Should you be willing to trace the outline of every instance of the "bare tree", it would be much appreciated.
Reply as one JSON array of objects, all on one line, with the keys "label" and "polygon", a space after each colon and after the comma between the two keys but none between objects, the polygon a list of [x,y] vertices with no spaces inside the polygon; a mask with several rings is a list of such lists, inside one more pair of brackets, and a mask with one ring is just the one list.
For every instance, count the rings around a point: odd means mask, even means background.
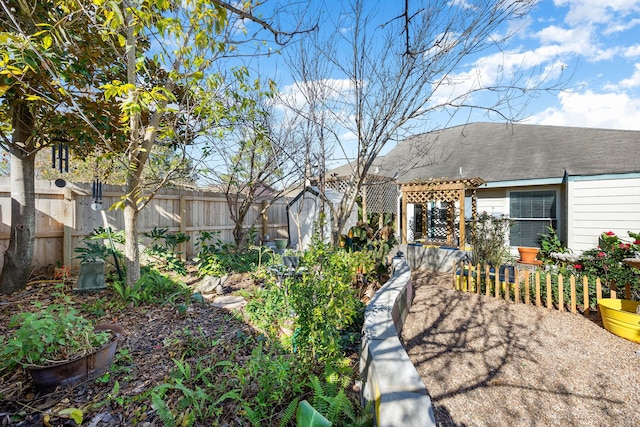
[{"label": "bare tree", "polygon": [[[343,199],[336,211],[332,233],[335,241],[341,232],[374,160],[389,141],[408,134],[411,128],[428,121],[432,113],[446,111],[453,113],[461,109],[479,109],[496,115],[507,122],[519,120],[530,93],[559,87],[558,83],[544,87],[553,75],[553,71],[539,69],[526,76],[510,64],[496,64],[493,76],[457,80],[457,74],[465,71],[466,61],[473,61],[478,54],[492,47],[500,48],[514,33],[498,33],[508,23],[526,15],[537,2],[533,0],[468,0],[464,1],[436,0],[416,3],[405,0],[403,9],[398,15],[381,22],[379,13],[363,0],[353,0],[330,30],[325,22],[321,31],[295,55],[288,56],[288,62],[302,96],[312,107],[294,109],[320,131],[329,137],[351,162],[352,170]],[[491,105],[481,105],[477,97],[481,93],[493,94]],[[352,158],[347,147],[354,144],[358,148]],[[318,110],[329,115],[319,117]],[[324,39],[318,34],[329,34]],[[326,73],[319,64],[325,64]]]},{"label": "bare tree", "polygon": [[245,224],[247,216],[257,201],[263,202],[261,206],[262,212],[280,198],[288,185],[299,178],[301,161],[304,145],[298,143],[292,123],[287,124],[285,120],[277,120],[271,92],[264,92],[256,86],[252,96],[247,96],[246,100],[251,100],[253,106],[244,116],[233,122],[230,132],[221,137],[214,132],[203,133],[201,151],[207,153],[198,164],[199,176],[200,181],[208,184],[224,194],[234,224],[233,235],[236,246],[240,247],[244,242],[251,224]]}]

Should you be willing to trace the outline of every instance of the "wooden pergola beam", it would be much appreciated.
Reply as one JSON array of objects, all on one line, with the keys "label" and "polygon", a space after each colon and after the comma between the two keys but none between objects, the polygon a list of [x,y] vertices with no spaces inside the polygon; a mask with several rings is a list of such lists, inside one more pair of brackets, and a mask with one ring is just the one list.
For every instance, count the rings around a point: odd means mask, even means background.
[{"label": "wooden pergola beam", "polygon": [[471,190],[472,202],[472,215],[475,222],[476,215],[477,197],[476,191],[477,187],[485,183],[481,178],[464,178],[466,179],[417,181],[401,184],[402,198],[402,227],[401,238],[403,243],[407,243],[408,228],[407,211],[407,206],[409,203],[425,205],[427,201],[444,201],[448,203],[452,203],[452,209],[448,210],[447,227],[447,236],[446,240],[448,244],[454,244],[455,228],[454,210],[455,202],[458,201],[460,210],[459,227],[459,245],[464,247],[466,238],[465,215],[465,197],[467,190]]}]

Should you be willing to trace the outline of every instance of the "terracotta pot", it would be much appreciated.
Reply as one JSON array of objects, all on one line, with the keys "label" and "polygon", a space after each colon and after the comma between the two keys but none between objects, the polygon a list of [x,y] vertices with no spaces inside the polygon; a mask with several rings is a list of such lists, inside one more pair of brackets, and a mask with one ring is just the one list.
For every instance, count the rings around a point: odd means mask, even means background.
[{"label": "terracotta pot", "polygon": [[81,358],[52,365],[43,367],[28,367],[37,389],[45,393],[53,391],[60,386],[65,386],[74,385],[89,379],[93,379],[105,374],[109,369],[113,361],[116,349],[117,341],[124,330],[121,326],[113,324],[99,324],[95,326],[95,330],[102,331],[109,331],[113,332],[114,336],[109,342],[99,349]]},{"label": "terracotta pot", "polygon": [[537,253],[538,255],[539,250],[538,248],[530,247],[518,247],[519,255],[520,253],[520,258],[519,262],[525,264],[537,264],[538,262],[536,259]]}]

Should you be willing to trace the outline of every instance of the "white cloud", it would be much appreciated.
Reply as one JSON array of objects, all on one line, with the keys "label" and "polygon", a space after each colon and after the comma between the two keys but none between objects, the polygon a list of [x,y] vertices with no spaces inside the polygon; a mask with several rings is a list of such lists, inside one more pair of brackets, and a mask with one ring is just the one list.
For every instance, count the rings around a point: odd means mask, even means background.
[{"label": "white cloud", "polygon": [[635,63],[635,70],[631,77],[621,80],[613,89],[630,89],[640,87],[640,63]]},{"label": "white cloud", "polygon": [[625,49],[623,53],[623,56],[630,58],[632,58],[640,56],[640,44],[632,46],[631,46]]},{"label": "white cloud", "polygon": [[592,23],[607,24],[611,28],[618,26],[617,19],[626,16],[631,13],[636,12],[640,10],[640,0],[554,0],[555,6],[566,6],[570,9],[565,17],[565,22],[572,25],[578,25],[586,23]]},{"label": "white cloud", "polygon": [[595,93],[590,90],[583,93],[562,93],[558,96],[561,106],[548,108],[541,112],[529,118],[528,122],[536,124],[567,126],[636,130],[640,130],[640,99],[631,97],[625,93]]}]

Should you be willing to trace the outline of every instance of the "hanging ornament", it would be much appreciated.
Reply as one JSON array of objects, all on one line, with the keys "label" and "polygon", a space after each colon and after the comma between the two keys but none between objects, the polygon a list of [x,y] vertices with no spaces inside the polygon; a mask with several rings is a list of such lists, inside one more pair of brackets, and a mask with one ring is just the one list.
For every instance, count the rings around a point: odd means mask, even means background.
[{"label": "hanging ornament", "polygon": [[[57,170],[61,173],[65,172],[68,173],[69,169],[69,146],[64,141],[52,146],[52,168]],[[59,178],[55,180],[55,186],[62,188],[66,186],[66,182],[63,178]]]},{"label": "hanging ornament", "polygon": [[93,202],[91,205],[91,209],[95,211],[102,209],[102,183],[99,178],[96,178],[92,185],[92,196]]}]

